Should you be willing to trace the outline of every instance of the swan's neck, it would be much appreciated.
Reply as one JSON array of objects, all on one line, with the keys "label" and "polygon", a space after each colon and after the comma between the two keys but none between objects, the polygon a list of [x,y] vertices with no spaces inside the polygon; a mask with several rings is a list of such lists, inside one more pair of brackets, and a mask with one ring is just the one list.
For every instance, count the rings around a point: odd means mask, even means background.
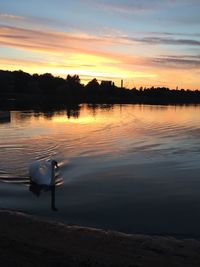
[{"label": "swan's neck", "polygon": [[55,168],[53,164],[51,166],[51,185],[55,185]]}]

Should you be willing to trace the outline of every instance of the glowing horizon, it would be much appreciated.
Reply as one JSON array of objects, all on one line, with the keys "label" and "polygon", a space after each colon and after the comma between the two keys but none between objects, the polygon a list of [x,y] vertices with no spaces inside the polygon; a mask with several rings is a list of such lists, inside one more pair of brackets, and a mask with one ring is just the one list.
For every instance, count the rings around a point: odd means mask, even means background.
[{"label": "glowing horizon", "polygon": [[104,1],[97,0],[93,1],[89,0],[66,1],[60,0],[56,3],[52,0],[39,2],[38,0],[28,4],[25,0],[20,0],[16,3],[10,2],[0,4],[1,9],[0,18],[0,69],[7,70],[21,70],[31,73],[51,73],[56,76],[65,77],[69,74],[78,74],[84,84],[95,77],[99,80],[111,80],[120,86],[120,80],[124,79],[124,85],[129,88],[144,86],[165,86],[171,88],[200,89],[200,20],[199,16],[200,2],[196,0],[187,0],[167,1],[167,3],[161,3],[157,0],[147,1],[114,0]]}]

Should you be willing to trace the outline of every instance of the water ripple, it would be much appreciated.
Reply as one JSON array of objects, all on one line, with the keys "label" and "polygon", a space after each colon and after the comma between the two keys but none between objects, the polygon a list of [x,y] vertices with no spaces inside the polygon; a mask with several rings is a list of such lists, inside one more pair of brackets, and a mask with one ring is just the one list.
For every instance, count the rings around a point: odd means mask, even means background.
[{"label": "water ripple", "polygon": [[[47,160],[51,158],[56,158],[63,162],[73,157],[88,158],[96,158],[111,157],[114,162],[118,156],[121,161],[131,159],[142,161],[142,157],[146,160],[158,160],[171,158],[175,161],[179,160],[186,161],[196,157],[196,163],[199,159],[200,135],[200,120],[198,116],[194,116],[200,109],[185,108],[181,107],[178,113],[179,107],[162,107],[130,105],[126,105],[120,106],[116,105],[111,110],[105,110],[97,109],[94,122],[87,119],[87,112],[91,116],[90,110],[82,106],[86,118],[85,122],[80,110],[81,124],[78,117],[74,124],[70,120],[67,124],[65,118],[58,123],[54,122],[53,117],[48,118],[39,113],[39,116],[35,116],[32,111],[21,112],[15,112],[11,113],[11,122],[9,126],[1,125],[0,140],[0,160],[1,164],[0,175],[0,179],[16,177],[27,177],[28,167],[31,162],[36,160],[38,161]],[[64,111],[56,116],[58,122],[59,115],[62,120]]]}]

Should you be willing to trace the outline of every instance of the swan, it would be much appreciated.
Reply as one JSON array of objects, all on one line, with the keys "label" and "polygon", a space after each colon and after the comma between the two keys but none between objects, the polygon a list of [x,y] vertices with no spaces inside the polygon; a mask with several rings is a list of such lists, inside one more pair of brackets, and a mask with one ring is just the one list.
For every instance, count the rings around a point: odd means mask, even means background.
[{"label": "swan", "polygon": [[56,160],[50,160],[46,161],[40,162],[37,161],[32,163],[29,168],[29,174],[31,182],[32,182],[38,185],[55,186],[55,168],[58,168],[58,164]]}]

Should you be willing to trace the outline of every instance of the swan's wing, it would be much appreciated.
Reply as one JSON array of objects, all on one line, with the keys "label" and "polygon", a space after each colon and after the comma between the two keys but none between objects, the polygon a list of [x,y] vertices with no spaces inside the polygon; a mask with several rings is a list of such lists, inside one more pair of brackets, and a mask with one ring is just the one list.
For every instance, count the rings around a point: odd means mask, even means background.
[{"label": "swan's wing", "polygon": [[52,177],[51,167],[50,165],[45,163],[46,162],[37,163],[39,162],[35,162],[30,165],[29,172],[31,180],[39,185],[49,185],[51,182],[51,175]]},{"label": "swan's wing", "polygon": [[40,177],[40,184],[49,185],[50,185],[52,178],[51,180],[52,176],[52,172],[51,167],[52,166],[44,164],[42,165],[41,165],[39,169]]}]

